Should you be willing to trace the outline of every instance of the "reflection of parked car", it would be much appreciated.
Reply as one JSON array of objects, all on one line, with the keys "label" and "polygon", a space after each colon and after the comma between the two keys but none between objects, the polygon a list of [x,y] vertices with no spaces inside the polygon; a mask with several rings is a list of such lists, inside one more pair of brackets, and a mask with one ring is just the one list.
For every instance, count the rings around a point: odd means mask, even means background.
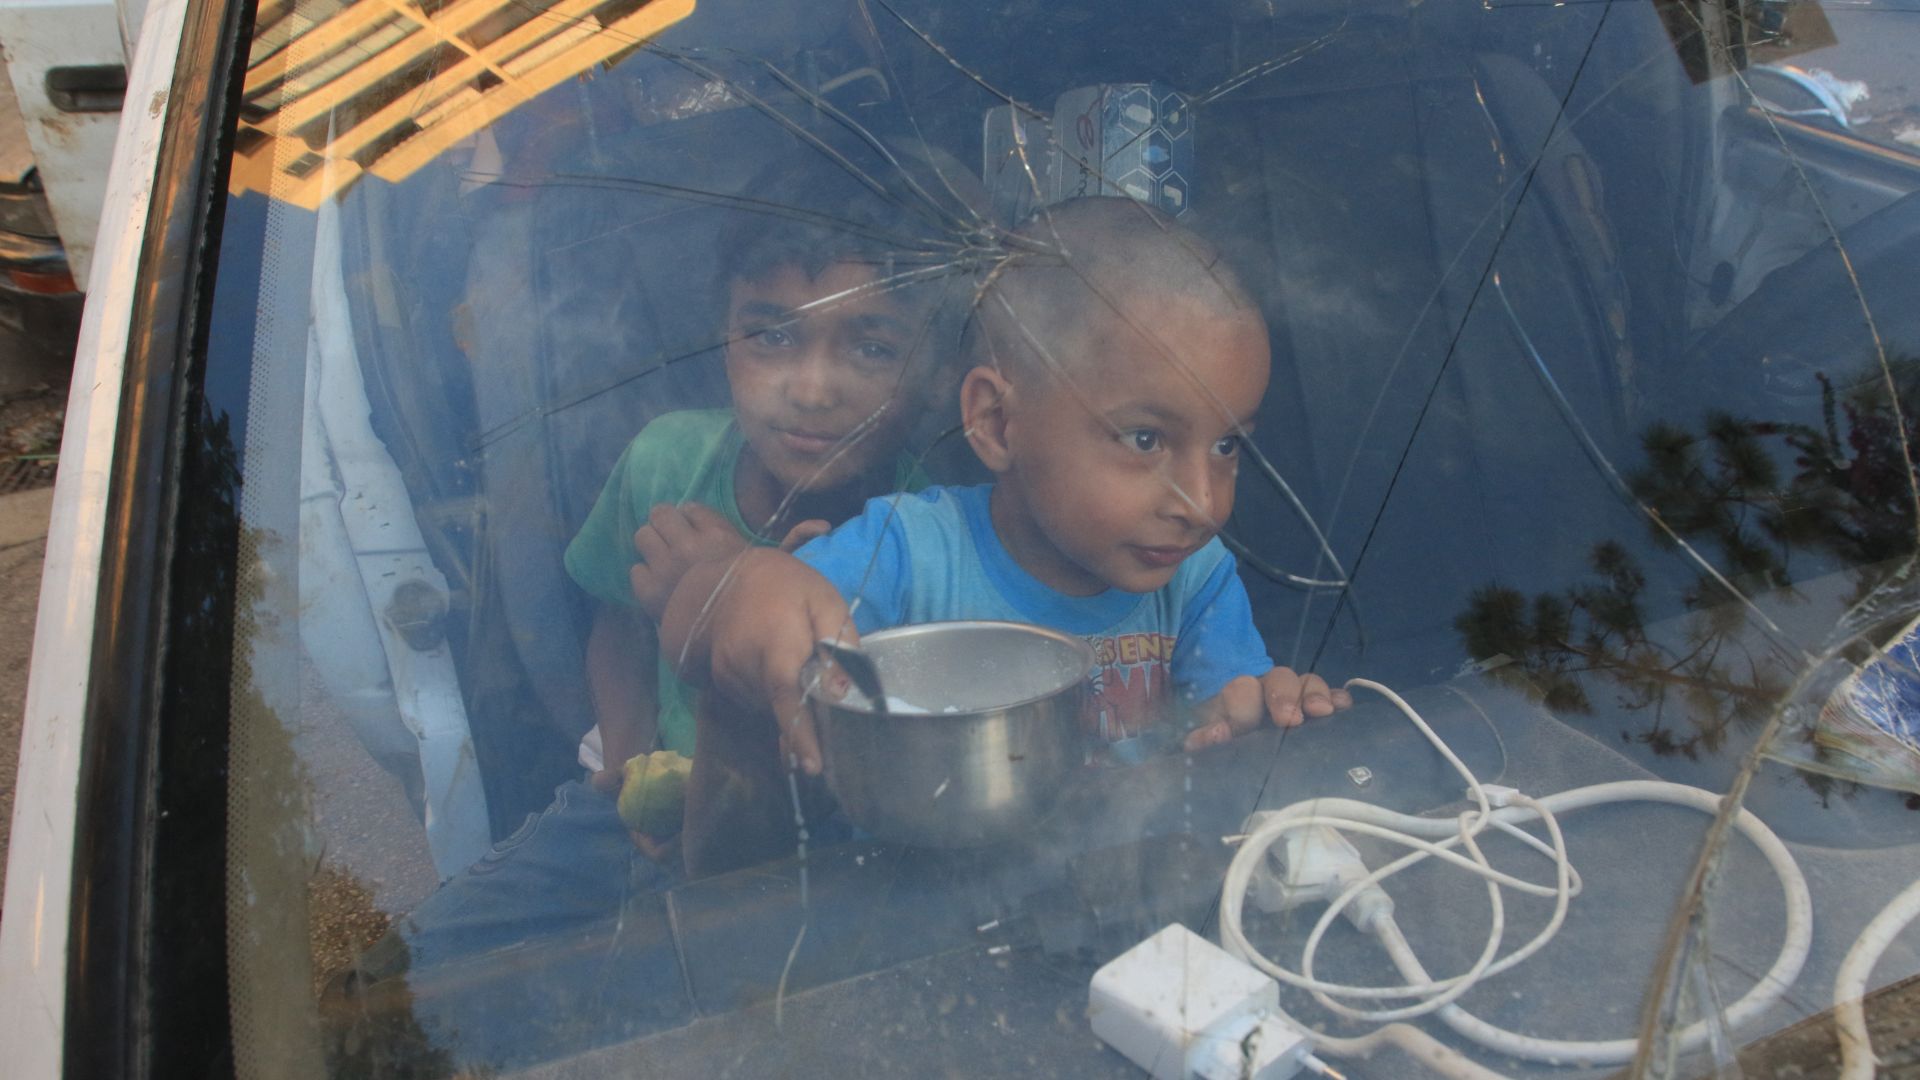
[{"label": "reflection of parked car", "polygon": [[1848,112],[1848,103],[1837,90],[1835,78],[1823,72],[1812,71],[1791,65],[1758,65],[1746,71],[1746,81],[1759,105],[1778,116],[1790,117],[1835,130],[1845,131],[1851,127]]}]

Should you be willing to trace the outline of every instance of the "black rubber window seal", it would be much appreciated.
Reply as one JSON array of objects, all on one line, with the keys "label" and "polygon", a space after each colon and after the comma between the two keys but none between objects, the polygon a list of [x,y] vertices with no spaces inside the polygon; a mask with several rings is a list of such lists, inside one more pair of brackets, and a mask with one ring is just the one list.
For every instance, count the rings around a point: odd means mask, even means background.
[{"label": "black rubber window seal", "polygon": [[[206,532],[222,525],[202,511],[211,497],[200,432],[206,420],[201,391],[212,289],[236,112],[253,17],[251,0],[189,0],[174,74],[165,102],[131,102],[128,110],[165,106],[166,113],[135,288],[109,488],[81,748],[67,967],[62,1075],[77,1080],[161,1075],[232,1076],[226,967],[224,770],[228,701],[225,692],[177,707],[189,665],[231,664],[232,569],[211,579],[177,555],[192,548],[204,564]],[[173,636],[187,612],[199,613],[200,641],[182,641]]]}]

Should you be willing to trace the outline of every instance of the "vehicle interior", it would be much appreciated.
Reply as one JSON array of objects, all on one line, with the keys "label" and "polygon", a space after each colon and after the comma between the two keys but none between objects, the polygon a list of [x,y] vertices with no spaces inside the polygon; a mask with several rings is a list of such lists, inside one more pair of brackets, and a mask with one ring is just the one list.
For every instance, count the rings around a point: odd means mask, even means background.
[{"label": "vehicle interior", "polygon": [[[1192,112],[1190,207],[1178,220],[1219,248],[1264,308],[1274,369],[1226,529],[1262,636],[1276,663],[1399,688],[1483,781],[1555,787],[1633,777],[1738,791],[1816,880],[1817,941],[1805,982],[1759,1026],[1739,1027],[1725,1007],[1767,970],[1786,909],[1765,861],[1698,811],[1625,813],[1588,837],[1583,921],[1555,941],[1564,966],[1626,938],[1655,954],[1680,887],[1637,901],[1641,875],[1677,882],[1711,864],[1713,928],[1661,1017],[1641,1023],[1649,964],[1468,998],[1491,1016],[1597,1039],[1721,1018],[1673,1058],[1705,1076],[1754,1040],[1828,1008],[1833,974],[1858,925],[1915,871],[1910,786],[1817,744],[1819,704],[1920,611],[1902,567],[1913,555],[1905,408],[1920,403],[1920,309],[1905,301],[1920,250],[1920,156],[1757,98],[1745,74],[1869,25],[1811,4],[1274,4],[1226,0],[1167,6],[1019,0],[988,10],[903,0],[768,5],[706,0],[459,138],[400,176],[381,171],[440,123],[422,87],[457,59],[436,54],[323,105],[325,80],[277,60],[326,20],[304,2],[261,8],[236,152],[278,162],[267,181],[235,168],[216,301],[207,397],[245,403],[242,549],[272,569],[255,605],[296,619],[241,618],[235,646],[301,717],[339,716],[372,771],[354,782],[402,791],[436,883],[457,876],[578,778],[595,708],[584,670],[594,601],[569,579],[562,557],[630,439],[657,416],[728,405],[720,234],[768,160],[813,146],[859,175],[911,177],[958,273],[986,265],[1037,180],[992,137],[996,107],[1042,114],[1074,88],[1145,84],[1177,90]],[[1417,815],[1460,805],[1460,779],[1398,714],[1364,695],[1342,734],[1268,732],[1247,752],[1143,765],[1135,814],[1085,794],[1103,827],[1013,849],[921,858],[875,893],[861,844],[800,851],[796,909],[787,869],[680,885],[651,929],[535,947],[631,964],[626,1014],[519,1054],[508,1034],[466,1032],[466,1061],[528,1069],[731,1062],[736,1071],[866,1065],[1110,1075],[1125,1061],[1073,1057],[1087,975],[1177,912],[1212,927],[1227,850],[1164,846],[1292,799],[1355,797]],[[1402,910],[1435,971],[1473,968],[1489,916],[1441,917],[1451,897],[1479,897],[1429,866],[1409,874]],[[506,1002],[532,960],[516,954],[416,978],[400,1014],[450,987],[488,986]],[[978,482],[952,413],[919,418],[911,445],[937,481]],[[884,997],[878,1016],[934,1031],[929,1047],[828,1035]],[[555,17],[553,8],[499,11],[465,30],[468,53]],[[1060,874],[1084,894],[1101,875],[1125,902],[1082,925],[1062,911]],[[340,133],[411,95],[407,124],[356,147]],[[997,942],[1046,969],[1031,985],[973,954]],[[920,987],[928,958],[964,955],[966,982]],[[1347,983],[1396,978],[1383,959],[1329,961]],[[1891,945],[1882,982],[1920,971],[1920,945]],[[1490,1066],[1515,1075],[1569,1074],[1507,1053]],[[275,193],[336,173],[309,207]],[[1395,1050],[1346,1074],[1406,1075]],[[599,10],[593,28],[617,26],[655,3]],[[819,1024],[782,1043],[782,1010]],[[975,928],[1003,920],[1032,928],[1004,941]],[[1196,798],[1192,772],[1230,777]]]}]

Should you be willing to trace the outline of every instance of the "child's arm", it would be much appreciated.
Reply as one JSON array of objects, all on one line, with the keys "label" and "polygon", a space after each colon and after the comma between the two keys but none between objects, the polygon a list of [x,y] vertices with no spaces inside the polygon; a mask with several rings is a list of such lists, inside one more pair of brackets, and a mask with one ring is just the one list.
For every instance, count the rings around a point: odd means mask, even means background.
[{"label": "child's arm", "polygon": [[585,665],[591,699],[602,742],[602,769],[590,778],[594,788],[611,793],[620,790],[626,760],[651,748],[657,731],[657,636],[649,621],[636,613],[603,603],[597,606],[586,646]]},{"label": "child's arm", "polygon": [[819,752],[802,693],[802,675],[821,638],[836,638],[857,645],[857,636],[841,593],[822,575],[787,552],[763,548],[746,550],[732,560],[704,562],[689,570],[673,593],[662,621],[661,644],[680,666],[681,678],[706,687],[724,701],[772,715],[777,721],[782,753],[811,776],[820,772]]},{"label": "child's arm", "polygon": [[[629,576],[634,600],[657,622],[663,615],[668,601],[687,570],[701,562],[731,558],[750,545],[724,516],[707,505],[690,502],[677,505],[665,502],[651,507],[647,524],[635,531],[632,544],[639,560],[633,564]],[[829,531],[828,522],[814,519],[800,522],[787,532],[780,545],[781,550],[791,552],[802,544]]]},{"label": "child's arm", "polygon": [[1216,539],[1204,551],[1212,561],[1188,598],[1190,606],[1174,662],[1176,681],[1191,686],[1221,688],[1198,706],[1195,726],[1185,741],[1189,750],[1224,742],[1256,729],[1269,719],[1279,727],[1298,726],[1308,717],[1322,717],[1351,706],[1352,697],[1345,689],[1333,690],[1321,676],[1274,665],[1253,621],[1250,601],[1230,555]]},{"label": "child's arm", "polygon": [[1221,743],[1259,728],[1269,717],[1279,727],[1294,727],[1309,717],[1323,717],[1352,706],[1352,696],[1345,688],[1333,689],[1317,674],[1298,674],[1288,667],[1276,666],[1262,676],[1240,675],[1228,683],[1219,693],[1200,707],[1200,723],[1188,734],[1185,745],[1189,751]]},{"label": "child's arm", "polygon": [[699,876],[780,855],[792,841],[795,808],[787,774],[790,762],[809,775],[820,772],[820,755],[802,695],[802,674],[821,637],[856,640],[844,600],[826,579],[787,553],[770,549],[751,549],[730,560],[705,562],[690,569],[672,594],[661,624],[661,646],[678,662],[681,678],[704,688],[697,711],[698,749],[688,787],[681,846],[689,875]]}]

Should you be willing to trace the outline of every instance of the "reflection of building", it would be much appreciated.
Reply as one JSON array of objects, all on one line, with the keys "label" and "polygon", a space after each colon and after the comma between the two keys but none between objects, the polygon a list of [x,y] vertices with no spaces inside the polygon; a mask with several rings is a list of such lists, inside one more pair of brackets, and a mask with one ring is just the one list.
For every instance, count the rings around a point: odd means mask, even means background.
[{"label": "reflection of building", "polygon": [[264,0],[260,8],[246,76],[231,182],[234,191],[255,190],[310,209],[366,172],[388,180],[402,180],[443,151],[560,82],[636,46],[690,15],[697,0]]}]

